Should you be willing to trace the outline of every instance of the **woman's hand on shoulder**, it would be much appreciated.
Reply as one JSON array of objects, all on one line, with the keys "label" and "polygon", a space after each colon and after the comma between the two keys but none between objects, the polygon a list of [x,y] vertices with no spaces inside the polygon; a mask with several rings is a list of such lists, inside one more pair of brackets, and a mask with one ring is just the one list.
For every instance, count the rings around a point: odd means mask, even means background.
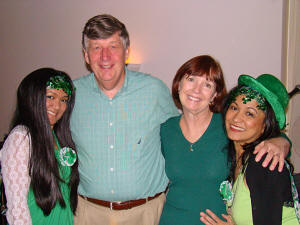
[{"label": "woman's hand on shoulder", "polygon": [[230,216],[228,215],[222,214],[222,217],[226,220],[224,221],[214,214],[211,210],[207,209],[206,212],[207,213],[201,212],[200,213],[200,221],[207,225],[234,225],[234,224]]},{"label": "woman's hand on shoulder", "polygon": [[269,168],[272,172],[273,171],[279,163],[278,170],[280,172],[283,170],[285,157],[288,155],[289,151],[290,144],[285,138],[281,137],[275,137],[277,138],[272,138],[264,141],[257,145],[255,148],[254,154],[257,154],[255,158],[256,162],[260,161],[263,155],[267,154],[263,163],[262,162],[263,167],[267,167],[269,164]]}]

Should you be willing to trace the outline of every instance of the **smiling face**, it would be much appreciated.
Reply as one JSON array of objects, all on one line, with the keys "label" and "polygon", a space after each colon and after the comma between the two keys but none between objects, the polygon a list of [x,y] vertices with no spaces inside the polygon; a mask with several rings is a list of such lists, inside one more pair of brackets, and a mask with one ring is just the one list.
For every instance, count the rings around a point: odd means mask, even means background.
[{"label": "smiling face", "polygon": [[261,136],[264,131],[265,125],[265,112],[257,108],[258,104],[256,100],[253,99],[245,104],[243,102],[244,95],[239,95],[229,106],[225,116],[225,124],[228,138],[241,145],[248,143],[250,143],[254,141]]},{"label": "smiling face", "polygon": [[206,76],[201,76],[185,75],[180,82],[178,90],[179,94],[180,103],[182,104],[182,108],[184,113],[188,112],[194,114],[198,114],[202,112],[209,112],[209,105],[216,95],[215,87],[215,83],[213,81],[207,80]]},{"label": "smiling face", "polygon": [[49,121],[52,130],[56,123],[63,115],[67,108],[68,100],[69,96],[61,89],[57,90],[58,89],[46,89],[46,108]]},{"label": "smiling face", "polygon": [[99,39],[93,40],[89,39],[88,42],[87,50],[84,50],[84,54],[86,62],[91,68],[94,73],[100,89],[102,89],[107,95],[112,94],[108,97],[113,97],[122,86],[124,81],[125,76],[125,72],[124,68],[125,66],[125,62],[128,57],[128,52],[129,50],[125,48],[118,32],[117,32],[110,37],[106,39]]}]

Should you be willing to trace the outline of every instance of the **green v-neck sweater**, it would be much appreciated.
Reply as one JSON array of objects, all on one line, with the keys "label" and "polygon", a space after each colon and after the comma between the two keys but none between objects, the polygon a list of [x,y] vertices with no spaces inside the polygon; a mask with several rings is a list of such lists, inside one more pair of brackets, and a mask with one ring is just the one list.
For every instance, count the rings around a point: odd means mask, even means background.
[{"label": "green v-neck sweater", "polygon": [[190,225],[203,224],[200,220],[200,212],[210,209],[220,217],[222,213],[226,213],[225,205],[219,193],[219,184],[227,178],[229,171],[229,167],[227,164],[227,146],[228,140],[224,131],[222,118],[221,114],[214,114],[207,129],[200,139],[195,142],[192,147],[193,151],[190,151],[191,144],[184,137],[180,128],[179,123],[181,116],[171,118],[161,125],[161,130],[162,152],[165,158],[165,165],[166,173],[170,183],[165,205],[161,216],[160,225]]}]

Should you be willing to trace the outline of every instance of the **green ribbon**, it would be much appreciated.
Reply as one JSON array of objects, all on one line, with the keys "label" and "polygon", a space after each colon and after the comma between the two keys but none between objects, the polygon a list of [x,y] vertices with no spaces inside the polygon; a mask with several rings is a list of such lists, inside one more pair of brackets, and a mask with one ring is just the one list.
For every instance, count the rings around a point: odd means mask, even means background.
[{"label": "green ribbon", "polygon": [[70,166],[74,165],[74,163],[76,162],[77,156],[76,158],[76,153],[72,148],[68,147],[65,147],[60,149],[60,154],[59,154],[61,162],[62,165],[65,166]]},{"label": "green ribbon", "polygon": [[234,193],[232,191],[232,187],[231,183],[227,180],[225,181],[223,181],[220,185],[219,191],[224,201],[226,201],[229,206],[232,202],[234,197]]},{"label": "green ribbon", "polygon": [[62,166],[72,166],[76,162],[77,158],[76,152],[70,147],[67,147],[61,148],[59,144],[58,140],[54,131],[52,130],[53,135],[56,142],[56,144],[59,150],[59,156],[60,162]]}]

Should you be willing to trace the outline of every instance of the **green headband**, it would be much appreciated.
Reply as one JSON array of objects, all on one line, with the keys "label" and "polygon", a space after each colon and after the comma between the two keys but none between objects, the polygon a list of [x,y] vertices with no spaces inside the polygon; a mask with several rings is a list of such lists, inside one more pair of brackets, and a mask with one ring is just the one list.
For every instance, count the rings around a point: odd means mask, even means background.
[{"label": "green headband", "polygon": [[47,88],[58,89],[56,90],[62,89],[66,94],[71,95],[72,95],[72,91],[74,91],[72,86],[70,82],[67,80],[65,76],[58,75],[54,77],[51,77],[49,81],[46,83],[47,87]]},{"label": "green headband", "polygon": [[257,108],[264,111],[266,108],[266,100],[258,91],[254,90],[249,87],[245,86],[239,86],[230,94],[229,104],[234,101],[235,101],[237,96],[242,95],[246,96],[243,99],[242,97],[243,103],[243,104],[247,104],[247,102],[249,102],[253,99],[257,101],[258,103]]}]

